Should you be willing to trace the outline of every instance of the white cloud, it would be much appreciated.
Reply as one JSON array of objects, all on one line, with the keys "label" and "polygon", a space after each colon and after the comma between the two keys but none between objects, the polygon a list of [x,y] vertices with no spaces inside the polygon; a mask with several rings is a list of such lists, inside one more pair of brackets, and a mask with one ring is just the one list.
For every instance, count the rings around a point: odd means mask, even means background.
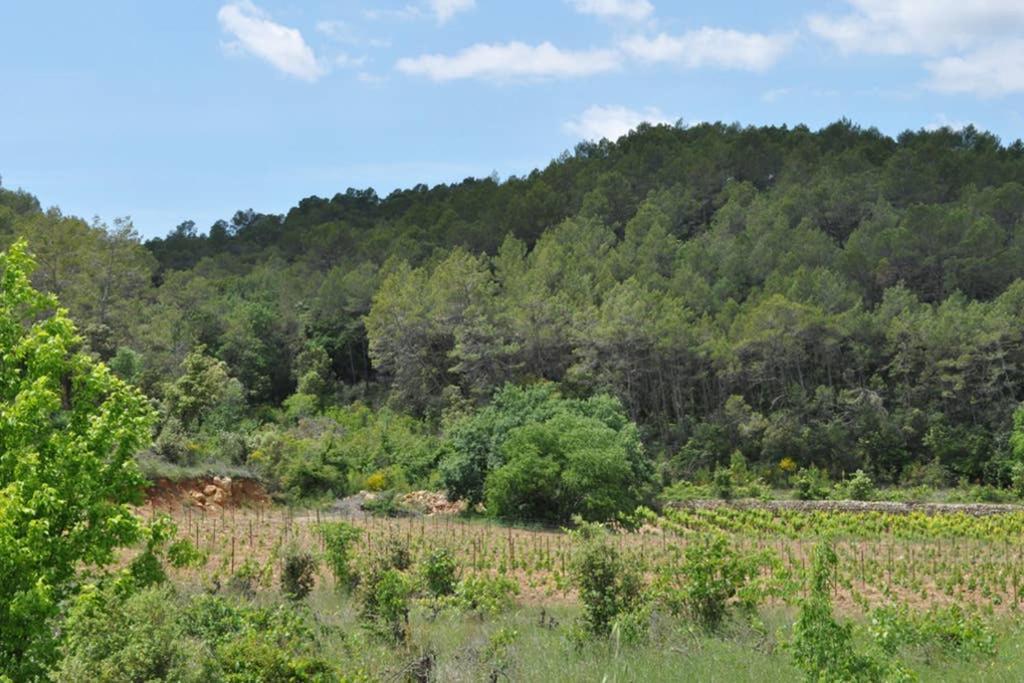
[{"label": "white cloud", "polygon": [[428,3],[439,24],[444,24],[453,17],[457,13],[469,10],[475,7],[475,0],[428,0]]},{"label": "white cloud", "polygon": [[579,13],[598,16],[602,18],[613,19],[624,19],[632,21],[641,21],[649,17],[654,11],[654,6],[647,0],[568,0]]},{"label": "white cloud", "polygon": [[577,119],[564,122],[563,127],[566,132],[577,137],[589,140],[599,140],[605,138],[614,141],[643,123],[657,124],[670,122],[659,109],[651,107],[642,112],[619,106],[595,106],[588,107]]},{"label": "white cloud", "polygon": [[240,0],[221,6],[217,16],[222,29],[233,36],[234,40],[225,46],[230,53],[247,52],[265,61],[286,74],[311,82],[315,81],[326,73],[326,69],[317,59],[313,51],[303,38],[299,30],[274,23],[268,15],[248,0]]},{"label": "white cloud", "polygon": [[760,71],[770,68],[788,51],[794,39],[792,34],[775,34],[745,33],[733,30],[706,27],[676,36],[663,33],[653,38],[638,35],[623,41],[621,46],[631,57],[648,62],[674,62],[687,68],[712,67]]},{"label": "white cloud", "polygon": [[814,15],[807,20],[811,31],[832,42],[844,53],[899,54],[919,53],[937,55],[948,50],[964,50],[996,40],[1019,36],[1024,29],[1024,3],[1019,0],[847,0],[853,11],[841,16]]},{"label": "white cloud", "polygon": [[989,97],[1024,91],[1024,38],[1024,3],[1020,0],[847,0],[853,12],[839,16],[814,15],[807,20],[811,31],[831,42],[844,54],[924,55],[931,58],[923,64],[930,75],[925,87],[945,93],[966,93]]},{"label": "white cloud", "polygon": [[547,42],[534,46],[518,42],[502,44],[476,44],[453,55],[428,54],[413,58],[404,58],[397,61],[396,68],[406,74],[424,76],[436,81],[445,81],[471,78],[500,81],[521,79],[562,78],[586,76],[618,69],[621,57],[613,50],[599,50],[577,51],[563,50]]},{"label": "white cloud", "polygon": [[930,73],[930,78],[926,85],[936,91],[947,93],[966,93],[986,97],[991,97],[1024,92],[1024,39],[1004,41],[972,51],[964,55],[950,56],[926,62],[925,67]]}]

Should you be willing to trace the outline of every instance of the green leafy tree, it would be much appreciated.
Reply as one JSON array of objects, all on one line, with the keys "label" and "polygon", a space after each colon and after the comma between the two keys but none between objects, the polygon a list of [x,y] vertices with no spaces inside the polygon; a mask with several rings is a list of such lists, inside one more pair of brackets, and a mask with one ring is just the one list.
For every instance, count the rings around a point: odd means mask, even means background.
[{"label": "green leafy tree", "polygon": [[485,486],[488,513],[498,517],[528,521],[565,522],[575,513],[587,520],[607,521],[619,513],[631,510],[641,503],[645,482],[642,476],[642,451],[633,425],[618,432],[594,417],[564,412],[545,422],[526,425],[513,431],[504,445],[506,463],[488,475]]},{"label": "green leafy tree", "polygon": [[29,279],[35,265],[24,242],[16,242],[0,260],[0,515],[0,669],[14,680],[28,680],[39,674],[53,656],[55,632],[49,622],[58,614],[60,604],[76,591],[76,574],[83,566],[111,564],[117,549],[141,539],[140,524],[128,505],[139,500],[143,479],[135,464],[134,454],[148,444],[154,414],[144,397],[82,351],[82,338],[54,296],[36,292]]}]

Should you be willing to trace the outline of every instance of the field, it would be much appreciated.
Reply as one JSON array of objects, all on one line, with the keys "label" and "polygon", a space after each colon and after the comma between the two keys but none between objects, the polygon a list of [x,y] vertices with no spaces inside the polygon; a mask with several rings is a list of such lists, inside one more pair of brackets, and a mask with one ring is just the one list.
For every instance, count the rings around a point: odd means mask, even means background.
[{"label": "field", "polygon": [[649,638],[638,644],[596,640],[581,645],[570,636],[583,610],[569,571],[579,547],[563,530],[502,526],[486,520],[451,515],[386,518],[267,506],[227,508],[211,512],[185,505],[142,509],[143,516],[171,513],[182,537],[188,537],[205,555],[202,565],[172,572],[172,582],[188,592],[229,591],[231,577],[247,567],[259,568],[255,600],[278,601],[282,558],[299,550],[323,556],[322,523],[344,520],[361,531],[351,550],[355,566],[364,568],[397,546],[407,548],[415,567],[439,547],[451,550],[461,575],[505,576],[519,586],[512,607],[466,614],[415,604],[408,619],[409,639],[402,647],[370,637],[361,629],[355,600],[336,590],[332,576],[321,563],[316,587],[307,600],[318,620],[344,634],[334,645],[349,665],[371,680],[415,680],[424,657],[430,660],[430,680],[795,680],[801,678],[786,649],[799,603],[808,596],[810,558],[816,545],[829,538],[839,559],[833,575],[832,600],[839,617],[870,627],[875,609],[902,606],[919,615],[956,605],[986,624],[993,651],[983,656],[945,657],[942,644],[911,648],[903,653],[907,669],[922,680],[1020,681],[1024,676],[1019,609],[1024,598],[1024,512],[1016,510],[987,514],[988,508],[951,512],[897,514],[873,511],[767,509],[726,504],[707,504],[672,509],[638,518],[631,529],[615,528],[609,542],[640,569],[648,582],[680,558],[688,544],[702,543],[709,533],[724,534],[741,554],[761,553],[772,558],[761,571],[771,589],[762,596],[755,621],[732,620],[713,634],[678,619],[652,619]]},{"label": "field", "polygon": [[[675,559],[688,543],[710,531],[726,533],[735,547],[750,552],[768,551],[779,560],[770,570],[781,580],[800,591],[811,548],[826,537],[832,540],[840,561],[835,579],[837,603],[845,609],[881,605],[895,599],[924,607],[954,604],[975,606],[987,613],[1016,613],[1024,600],[1024,511],[979,516],[960,511],[952,514],[786,511],[714,506],[668,510],[663,517],[651,517],[633,531],[619,529],[613,541],[650,576]],[[370,558],[396,540],[407,546],[415,559],[440,546],[452,550],[462,570],[514,576],[521,588],[520,601],[535,605],[576,603],[566,574],[575,550],[567,535],[558,529],[517,528],[449,515],[391,518],[331,514],[319,511],[296,511],[281,507],[233,508],[210,512],[183,506],[170,509],[180,531],[208,556],[204,566],[190,569],[178,578],[194,580],[201,576],[229,576],[249,558],[263,565],[280,557],[283,547],[322,551],[318,522],[345,520],[364,531],[353,554]]]}]

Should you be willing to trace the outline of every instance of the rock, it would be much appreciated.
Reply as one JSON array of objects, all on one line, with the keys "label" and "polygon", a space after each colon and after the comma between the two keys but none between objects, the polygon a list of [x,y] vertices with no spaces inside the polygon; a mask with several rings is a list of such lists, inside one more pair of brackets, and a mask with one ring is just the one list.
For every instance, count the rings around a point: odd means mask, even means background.
[{"label": "rock", "polygon": [[204,487],[203,493],[207,496],[213,496],[219,488],[213,484],[209,484]]}]

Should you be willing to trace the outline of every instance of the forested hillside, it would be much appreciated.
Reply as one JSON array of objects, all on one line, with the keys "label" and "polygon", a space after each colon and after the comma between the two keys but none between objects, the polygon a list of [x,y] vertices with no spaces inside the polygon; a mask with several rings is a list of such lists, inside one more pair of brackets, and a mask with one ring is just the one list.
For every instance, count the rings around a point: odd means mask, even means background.
[{"label": "forested hillside", "polygon": [[161,411],[152,460],[187,466],[209,463],[253,470],[293,495],[341,494],[355,488],[438,485],[480,500],[482,479],[513,456],[498,436],[540,419],[550,430],[516,434],[520,453],[564,452],[570,464],[581,444],[616,446],[637,482],[623,504],[633,504],[659,488],[735,461],[737,452],[767,476],[814,465],[836,477],[862,468],[879,482],[972,480],[1005,486],[1014,472],[1013,415],[1024,395],[1024,147],[973,129],[908,132],[895,139],[842,120],[823,129],[643,126],[617,142],[586,143],[526,177],[471,179],[450,186],[418,186],[380,198],[372,189],[303,199],[284,216],[242,211],[204,231],[187,221],[162,238],[141,242],[128,221],[101,226],[49,210],[24,191],[0,190],[0,248],[23,235],[38,263],[34,285],[57,295],[83,330],[89,349],[152,398]]}]

